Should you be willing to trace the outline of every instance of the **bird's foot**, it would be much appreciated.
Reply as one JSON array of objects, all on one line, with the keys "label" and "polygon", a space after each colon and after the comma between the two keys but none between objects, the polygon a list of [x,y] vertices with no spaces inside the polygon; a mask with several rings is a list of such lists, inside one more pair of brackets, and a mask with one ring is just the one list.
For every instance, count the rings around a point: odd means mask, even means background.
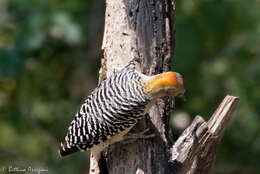
[{"label": "bird's foot", "polygon": [[129,133],[123,137],[123,141],[121,143],[125,144],[129,144],[134,142],[139,139],[149,139],[155,137],[155,134],[148,134],[148,135],[145,133],[149,132],[150,129],[148,128],[143,131],[138,133]]}]

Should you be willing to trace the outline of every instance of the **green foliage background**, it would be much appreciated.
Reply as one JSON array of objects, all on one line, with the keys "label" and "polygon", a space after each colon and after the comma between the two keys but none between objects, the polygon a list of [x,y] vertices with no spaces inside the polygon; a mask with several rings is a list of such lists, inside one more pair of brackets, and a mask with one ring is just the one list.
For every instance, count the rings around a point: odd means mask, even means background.
[{"label": "green foliage background", "polygon": [[[57,152],[58,145],[74,114],[84,99],[97,84],[101,53],[100,49],[103,31],[104,15],[104,1],[58,0],[54,1],[40,0],[0,0],[0,168],[4,166],[16,166],[21,167],[28,166],[44,168],[48,168],[49,173],[61,173],[65,174],[78,173],[86,173],[88,162],[87,154],[78,153],[67,158],[60,159]],[[177,101],[177,108],[193,117],[199,113],[207,120],[226,94],[239,96],[240,100],[237,110],[233,116],[219,149],[214,173],[258,173],[260,169],[260,31],[260,0],[177,0],[176,28],[177,32],[175,53],[172,66],[174,70],[180,72],[184,75],[187,85],[187,103]]]}]

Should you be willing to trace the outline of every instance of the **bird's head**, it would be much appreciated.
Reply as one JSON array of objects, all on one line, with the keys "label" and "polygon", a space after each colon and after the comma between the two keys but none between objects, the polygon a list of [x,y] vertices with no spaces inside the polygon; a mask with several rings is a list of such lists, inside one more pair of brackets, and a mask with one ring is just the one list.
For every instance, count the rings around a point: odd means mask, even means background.
[{"label": "bird's head", "polygon": [[165,96],[184,96],[185,91],[186,89],[184,79],[181,74],[180,74],[176,72],[167,72],[161,74],[152,76],[148,78],[145,82],[144,88],[144,92],[149,96],[153,98],[157,98]]}]

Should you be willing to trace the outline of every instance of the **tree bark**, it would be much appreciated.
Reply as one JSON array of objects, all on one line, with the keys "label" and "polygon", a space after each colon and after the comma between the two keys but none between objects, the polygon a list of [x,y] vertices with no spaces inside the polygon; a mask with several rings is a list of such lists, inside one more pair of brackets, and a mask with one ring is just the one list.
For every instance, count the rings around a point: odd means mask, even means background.
[{"label": "tree bark", "polygon": [[[104,57],[100,74],[100,80],[112,75],[115,68],[122,68],[126,65],[134,58],[140,58],[141,63],[136,66],[137,70],[150,75],[170,70],[170,61],[173,53],[175,36],[174,33],[174,2],[167,0],[106,0],[105,27],[103,42]],[[107,156],[107,165],[109,173],[113,174],[136,173],[154,173],[158,174],[162,173],[166,173],[168,160],[169,159],[167,151],[168,141],[168,122],[170,115],[170,110],[174,99],[171,98],[157,100],[157,104],[152,107],[148,115],[133,128],[132,132],[140,132],[150,127],[150,133],[155,133],[156,137],[149,140],[139,140],[132,144],[122,145],[120,143],[113,145],[108,149]]]},{"label": "tree bark", "polygon": [[[213,126],[217,123],[226,125],[225,116],[220,122],[217,118],[205,123],[201,117],[196,117],[191,126],[185,130],[181,137],[174,144],[169,129],[169,124],[170,112],[173,107],[173,98],[169,97],[162,98],[164,99],[159,99],[149,112],[130,132],[137,133],[149,128],[151,133],[157,135],[153,138],[149,139],[140,139],[133,143],[127,145],[119,143],[110,146],[105,154],[105,158],[106,164],[100,167],[107,169],[102,169],[103,173],[116,174],[157,174],[180,173],[196,173],[198,171],[208,172],[213,164],[215,157],[210,161],[204,159],[208,159],[207,155],[214,156],[219,140],[223,134],[216,134],[207,131],[213,129],[223,131]],[[127,65],[133,58],[139,58],[140,62],[136,65],[137,70],[150,75],[159,73],[170,70],[170,62],[173,54],[175,43],[175,30],[174,26],[175,2],[170,0],[106,0],[105,27],[102,49],[104,50],[104,57],[101,65],[99,82],[110,76],[118,69],[120,69]],[[214,152],[209,151],[209,148],[214,146]],[[196,152],[203,152],[204,155],[197,155]],[[203,139],[199,143],[197,136]],[[212,141],[212,137],[216,137],[216,141]],[[199,165],[202,162],[206,166]],[[101,170],[95,170],[98,174]]]}]

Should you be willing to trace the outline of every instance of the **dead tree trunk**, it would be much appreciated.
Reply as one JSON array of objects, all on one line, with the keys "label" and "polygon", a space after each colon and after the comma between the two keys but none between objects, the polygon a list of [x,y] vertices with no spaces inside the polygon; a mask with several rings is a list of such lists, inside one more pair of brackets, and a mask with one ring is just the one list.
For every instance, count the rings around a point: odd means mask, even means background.
[{"label": "dead tree trunk", "polygon": [[[225,126],[238,99],[230,97],[226,100],[230,101],[225,111],[228,111],[220,118],[215,116],[221,115],[223,110],[218,111],[213,118],[207,123],[200,117],[196,117],[191,126],[187,128],[174,145],[169,132],[169,120],[170,114],[173,104],[173,98],[166,97],[157,101],[156,105],[151,108],[149,114],[135,126],[131,132],[138,132],[149,128],[151,133],[157,134],[153,139],[138,140],[134,143],[125,145],[118,143],[109,147],[106,153],[106,165],[109,174],[157,174],[180,173],[200,173],[200,170],[207,174],[214,163],[216,148],[223,134],[224,129],[220,129],[218,126]],[[100,73],[100,81],[113,74],[116,69],[124,67],[128,62],[134,58],[140,58],[141,62],[136,69],[146,74],[157,74],[170,69],[170,62],[173,55],[175,36],[174,20],[175,10],[175,6],[174,1],[170,0],[106,0],[105,28],[102,48],[104,51],[104,56]],[[214,150],[209,149],[214,147]]]},{"label": "dead tree trunk", "polygon": [[[103,78],[109,76],[113,73],[115,67],[120,68],[124,67],[132,59],[137,57],[141,59],[139,70],[146,74],[156,74],[170,69],[170,61],[173,54],[174,44],[174,3],[169,0],[106,0],[105,28],[103,41],[104,57],[100,76]],[[159,174],[167,173],[167,166],[169,157],[167,150],[169,145],[168,134],[168,122],[170,114],[170,110],[173,102],[172,98],[165,98],[158,101],[156,105],[152,107],[148,115],[132,130],[136,132],[142,131],[147,128],[151,129],[150,133],[156,133],[156,137],[150,140],[140,140],[135,143],[126,145],[117,144],[110,147],[107,154],[107,166],[110,174],[154,173]]]}]

